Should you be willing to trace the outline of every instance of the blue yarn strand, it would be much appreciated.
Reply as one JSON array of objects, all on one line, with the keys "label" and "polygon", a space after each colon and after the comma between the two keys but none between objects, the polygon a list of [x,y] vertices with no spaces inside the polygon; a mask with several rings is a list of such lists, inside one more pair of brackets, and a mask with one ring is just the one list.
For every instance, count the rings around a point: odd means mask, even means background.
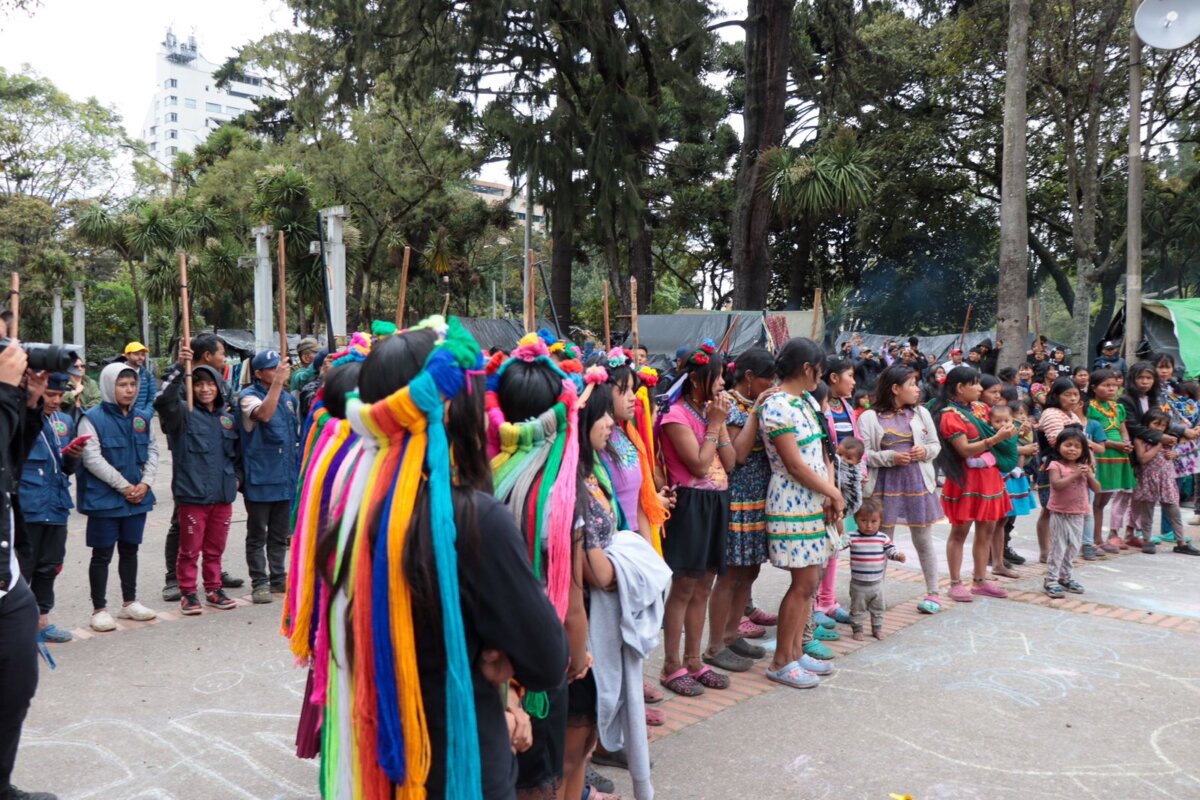
[{"label": "blue yarn strand", "polygon": [[[391,534],[387,524],[399,474],[399,469],[391,477],[391,487],[376,523],[378,528],[372,571],[372,615],[371,622],[374,644],[375,677],[377,689],[377,709],[378,723],[377,752],[380,764],[385,773],[394,784],[401,785],[406,781],[407,769],[404,738],[394,660],[394,648],[389,617],[390,601],[390,581],[388,557],[388,540]],[[402,447],[406,448],[409,440],[406,436]]]}]

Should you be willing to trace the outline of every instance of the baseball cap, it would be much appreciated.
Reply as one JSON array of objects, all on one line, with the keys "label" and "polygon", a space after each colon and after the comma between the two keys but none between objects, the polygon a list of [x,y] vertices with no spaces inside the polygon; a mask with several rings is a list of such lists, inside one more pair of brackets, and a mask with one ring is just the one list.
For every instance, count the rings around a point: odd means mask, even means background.
[{"label": "baseball cap", "polygon": [[69,374],[56,372],[51,374],[48,379],[47,390],[51,391],[64,392],[70,390],[70,378]]},{"label": "baseball cap", "polygon": [[1115,340],[1106,340],[1101,344],[1101,349],[1108,349],[1117,348],[1120,344]]},{"label": "baseball cap", "polygon": [[139,352],[149,352],[149,349],[145,345],[138,341],[130,341],[125,348],[123,352],[126,355]]},{"label": "baseball cap", "polygon": [[950,352],[951,356],[956,354],[961,355],[964,351],[960,348],[953,348]]},{"label": "baseball cap", "polygon": [[274,368],[278,366],[280,362],[280,357],[279,353],[273,350],[266,350],[258,353],[254,356],[251,362],[251,370],[255,371]]},{"label": "baseball cap", "polygon": [[314,338],[310,337],[306,337],[301,339],[297,346],[297,352],[301,354],[308,352],[315,352],[321,349],[319,342]]},{"label": "baseball cap", "polygon": [[677,348],[675,352],[675,360],[677,361],[686,358],[694,349],[686,345]]}]

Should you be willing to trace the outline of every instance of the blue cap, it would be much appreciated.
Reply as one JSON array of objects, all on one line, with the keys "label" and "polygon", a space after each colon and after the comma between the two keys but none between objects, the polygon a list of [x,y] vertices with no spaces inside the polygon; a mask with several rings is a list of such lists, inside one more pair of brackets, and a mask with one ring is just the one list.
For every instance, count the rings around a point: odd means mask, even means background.
[{"label": "blue cap", "polygon": [[66,392],[71,389],[70,376],[65,373],[56,372],[51,374],[48,379],[47,390],[52,391]]},{"label": "blue cap", "polygon": [[253,358],[251,362],[251,367],[252,371],[256,371],[273,368],[278,366],[280,362],[280,356],[278,352],[271,350],[258,352]]},{"label": "blue cap", "polygon": [[686,345],[678,348],[675,353],[675,360],[678,361],[688,357],[694,349]]}]

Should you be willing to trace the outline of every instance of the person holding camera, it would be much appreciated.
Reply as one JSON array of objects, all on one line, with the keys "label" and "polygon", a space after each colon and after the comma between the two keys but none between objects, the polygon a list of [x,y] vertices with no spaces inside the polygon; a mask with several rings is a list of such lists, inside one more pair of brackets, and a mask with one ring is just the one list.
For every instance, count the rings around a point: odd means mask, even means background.
[{"label": "person holding camera", "polygon": [[240,393],[241,440],[245,465],[244,497],[247,514],[246,555],[252,586],[252,602],[272,603],[272,592],[286,592],[286,564],[291,526],[291,507],[298,475],[299,418],[296,400],[285,388],[290,377],[290,364],[274,351],[261,351],[250,361],[254,382]]},{"label": "person holding camera", "polygon": [[79,426],[80,435],[92,434],[83,451],[83,468],[78,475],[78,507],[87,518],[86,542],[93,549],[88,572],[94,609],[90,627],[99,632],[113,631],[117,624],[107,609],[106,592],[109,568],[115,549],[119,555],[119,572],[123,602],[116,614],[121,618],[147,622],[158,615],[137,600],[137,559],[147,517],[155,502],[152,486],[157,471],[158,449],[150,427],[152,409],[146,410],[135,405],[140,395],[140,374],[129,364],[117,362],[104,367],[99,380],[103,402],[86,413]]},{"label": "person holding camera", "polygon": [[49,624],[48,615],[55,604],[54,583],[63,566],[66,546],[68,517],[74,505],[71,498],[69,476],[76,471],[84,446],[82,441],[73,441],[75,425],[69,416],[61,410],[65,393],[70,385],[70,377],[63,372],[50,375],[44,391],[40,430],[22,468],[18,496],[24,527],[23,541],[17,544],[22,575],[33,591],[38,606],[40,635],[48,642],[61,643],[72,640],[72,633]]}]

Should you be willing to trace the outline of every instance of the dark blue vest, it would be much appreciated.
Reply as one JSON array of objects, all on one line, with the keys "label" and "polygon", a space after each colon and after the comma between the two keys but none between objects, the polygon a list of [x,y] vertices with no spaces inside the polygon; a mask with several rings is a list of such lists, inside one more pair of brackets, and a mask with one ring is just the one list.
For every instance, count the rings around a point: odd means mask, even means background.
[{"label": "dark blue vest", "polygon": [[22,514],[26,522],[60,525],[67,524],[70,510],[74,507],[69,487],[69,476],[63,472],[63,458],[61,451],[74,437],[75,427],[70,417],[60,411],[48,416],[43,416],[41,432],[23,465],[19,488],[19,498]]},{"label": "dark blue vest", "polygon": [[183,432],[170,438],[173,463],[172,492],[176,502],[191,505],[207,505],[231,503],[237,498],[237,481],[235,465],[239,443],[236,421],[230,409],[222,405],[216,412],[209,412],[197,404],[193,412],[186,413]]},{"label": "dark blue vest", "polygon": [[[288,391],[282,391],[274,414],[269,422],[257,422],[251,432],[246,431],[244,425],[237,425],[242,443],[245,475],[244,490],[246,499],[251,502],[270,502],[291,501],[295,493],[298,476],[299,423],[296,400]],[[240,396],[252,395],[262,401],[268,392],[256,382],[244,390]]]},{"label": "dark blue vest", "polygon": [[[100,443],[103,458],[133,485],[141,482],[143,468],[148,460],[151,431],[149,415],[137,408],[127,416],[123,415],[116,404],[105,402],[87,411],[85,415],[96,430]],[[148,513],[153,507],[155,500],[153,491],[149,492],[140,504],[132,504],[126,501],[124,496],[94,476],[84,467],[78,471],[78,502],[80,513],[100,517],[125,517]]]}]

